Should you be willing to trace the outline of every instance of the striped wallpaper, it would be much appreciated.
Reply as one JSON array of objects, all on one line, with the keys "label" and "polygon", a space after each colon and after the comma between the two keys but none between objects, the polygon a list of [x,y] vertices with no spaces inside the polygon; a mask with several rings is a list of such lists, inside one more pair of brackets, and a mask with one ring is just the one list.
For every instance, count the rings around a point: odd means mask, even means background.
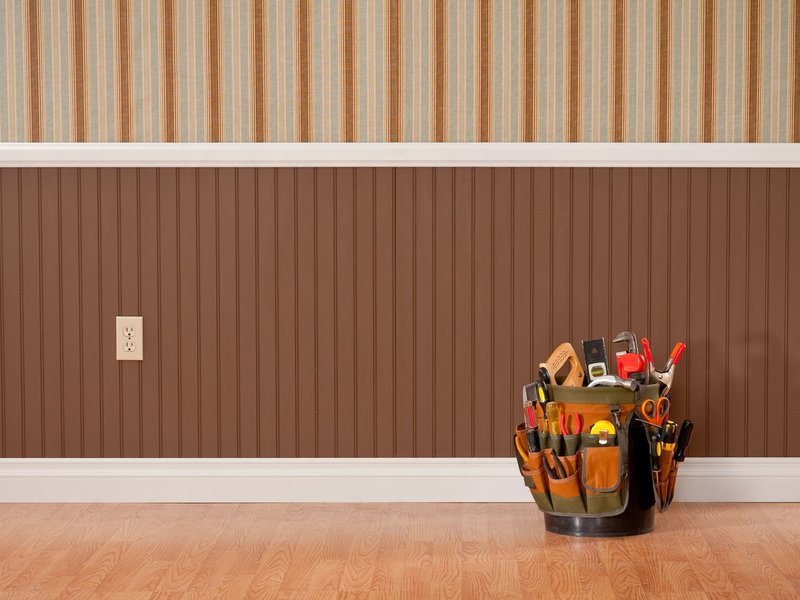
[{"label": "striped wallpaper", "polygon": [[183,142],[393,141],[800,142],[800,0],[265,0],[0,0],[0,141]]}]

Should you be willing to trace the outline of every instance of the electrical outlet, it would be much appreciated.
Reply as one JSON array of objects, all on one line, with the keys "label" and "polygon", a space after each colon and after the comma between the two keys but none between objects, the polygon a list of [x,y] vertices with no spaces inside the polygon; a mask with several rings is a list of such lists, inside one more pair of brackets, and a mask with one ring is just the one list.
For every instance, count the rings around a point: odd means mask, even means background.
[{"label": "electrical outlet", "polygon": [[117,360],[128,360],[139,361],[143,360],[143,318],[140,316],[116,316],[116,341],[117,347],[116,356]]}]

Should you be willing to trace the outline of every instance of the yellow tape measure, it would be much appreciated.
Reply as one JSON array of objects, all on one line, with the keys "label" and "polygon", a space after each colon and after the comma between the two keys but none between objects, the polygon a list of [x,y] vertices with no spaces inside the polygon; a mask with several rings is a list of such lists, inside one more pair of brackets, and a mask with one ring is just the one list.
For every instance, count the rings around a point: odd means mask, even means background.
[{"label": "yellow tape measure", "polygon": [[604,420],[600,420],[595,423],[591,428],[590,433],[595,435],[599,434],[603,431],[607,432],[609,435],[617,433],[615,427],[610,421]]}]

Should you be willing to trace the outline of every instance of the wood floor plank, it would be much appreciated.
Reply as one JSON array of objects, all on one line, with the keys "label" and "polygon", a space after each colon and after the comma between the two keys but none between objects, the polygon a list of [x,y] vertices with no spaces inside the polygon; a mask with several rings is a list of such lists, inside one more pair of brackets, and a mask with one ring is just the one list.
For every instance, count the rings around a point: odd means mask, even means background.
[{"label": "wood floor plank", "polygon": [[677,504],[657,519],[655,532],[644,536],[610,539],[572,538],[544,532],[541,514],[530,504],[402,504],[42,505],[0,505],[0,599],[51,598],[316,598],[323,600],[366,600],[434,598],[670,598],[800,598],[800,504]]}]

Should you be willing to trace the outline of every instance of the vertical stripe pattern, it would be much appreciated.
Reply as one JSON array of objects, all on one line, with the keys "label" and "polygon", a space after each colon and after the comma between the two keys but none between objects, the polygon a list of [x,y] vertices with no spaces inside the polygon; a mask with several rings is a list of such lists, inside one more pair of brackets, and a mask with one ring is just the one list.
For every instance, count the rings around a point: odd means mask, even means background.
[{"label": "vertical stripe pattern", "polygon": [[[791,429],[797,405],[800,316],[794,308],[800,301],[800,212],[796,205],[800,169],[746,169],[466,168],[0,169],[0,457],[227,457],[512,456],[511,429],[520,420],[519,389],[536,376],[536,365],[560,341],[613,335],[626,327],[652,340],[654,356],[664,359],[676,339],[688,343],[673,390],[672,418],[694,420],[693,456],[800,456],[800,438]],[[148,331],[144,362],[117,362],[114,355],[114,315],[141,314]],[[557,233],[568,220],[575,235]]]},{"label": "vertical stripe pattern", "polygon": [[0,5],[0,142],[147,142],[281,142],[390,141],[777,142],[800,141],[800,0],[569,0],[561,3],[538,0],[225,0],[156,0],[100,2],[81,0],[1,0]]}]

